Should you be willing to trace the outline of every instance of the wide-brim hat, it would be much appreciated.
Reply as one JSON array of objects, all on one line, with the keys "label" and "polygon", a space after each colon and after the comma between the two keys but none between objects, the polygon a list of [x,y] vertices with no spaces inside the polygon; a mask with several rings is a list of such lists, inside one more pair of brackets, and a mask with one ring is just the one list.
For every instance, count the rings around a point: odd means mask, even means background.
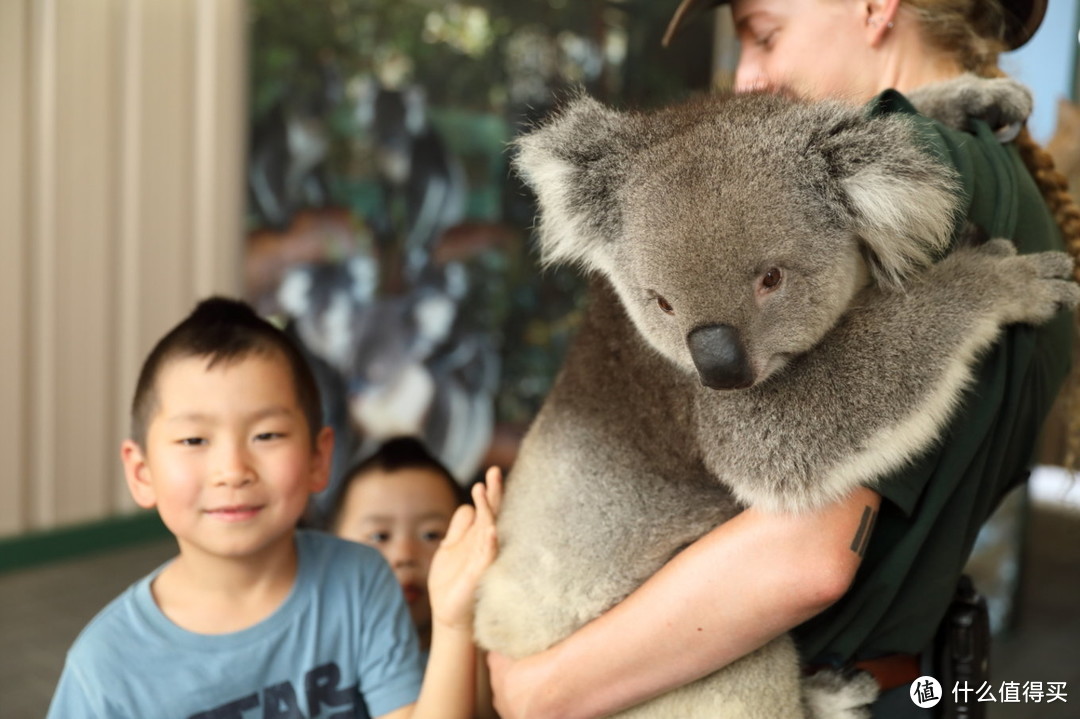
[{"label": "wide-brim hat", "polygon": [[[1046,12],[1047,0],[1000,0],[1006,14],[1006,35],[1004,39],[1010,49],[1016,49],[1023,45],[1033,36],[1040,25]],[[663,46],[667,46],[680,29],[707,11],[720,5],[728,4],[731,0],[682,0],[670,21],[662,41]]]}]

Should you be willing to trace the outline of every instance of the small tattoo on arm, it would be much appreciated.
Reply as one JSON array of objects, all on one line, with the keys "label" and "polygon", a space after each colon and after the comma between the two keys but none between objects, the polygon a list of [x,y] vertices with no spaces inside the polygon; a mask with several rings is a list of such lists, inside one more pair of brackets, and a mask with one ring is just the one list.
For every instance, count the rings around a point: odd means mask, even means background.
[{"label": "small tattoo on arm", "polygon": [[868,506],[864,510],[859,526],[850,548],[861,557],[864,556],[876,518],[876,512]]}]

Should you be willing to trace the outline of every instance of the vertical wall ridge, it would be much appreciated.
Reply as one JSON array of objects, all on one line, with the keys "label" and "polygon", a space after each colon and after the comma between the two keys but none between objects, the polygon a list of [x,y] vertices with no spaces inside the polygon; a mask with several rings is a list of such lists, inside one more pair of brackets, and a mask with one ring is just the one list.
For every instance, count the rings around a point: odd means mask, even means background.
[{"label": "vertical wall ridge", "polygon": [[56,414],[56,289],[54,266],[56,262],[56,164],[57,4],[56,0],[40,0],[31,4],[32,22],[30,41],[33,49],[31,128],[33,206],[30,225],[31,249],[29,265],[32,288],[32,303],[30,320],[32,361],[28,367],[32,399],[28,424],[32,430],[29,439],[31,451],[28,463],[28,474],[32,479],[30,528],[46,527],[56,524],[55,462]]},{"label": "vertical wall ridge", "polygon": [[213,243],[214,177],[213,173],[214,137],[213,125],[215,114],[216,81],[213,68],[217,65],[217,50],[216,15],[213,5],[215,0],[198,0],[195,4],[194,62],[195,92],[192,122],[194,132],[193,203],[193,291],[197,297],[204,297],[214,290]]},{"label": "vertical wall ridge", "polygon": [[[129,428],[128,398],[137,379],[140,349],[138,330],[141,323],[139,268],[141,259],[139,236],[139,227],[141,222],[139,196],[142,133],[140,112],[143,57],[142,32],[142,0],[125,0],[121,15],[122,28],[121,39],[122,75],[120,97],[120,191],[118,197],[120,223],[118,240],[120,276],[117,289],[115,314],[118,318],[118,340],[116,344],[117,390],[117,405],[114,436],[116,446],[127,436]],[[115,504],[118,510],[130,508],[132,503],[122,482],[116,486]]]}]

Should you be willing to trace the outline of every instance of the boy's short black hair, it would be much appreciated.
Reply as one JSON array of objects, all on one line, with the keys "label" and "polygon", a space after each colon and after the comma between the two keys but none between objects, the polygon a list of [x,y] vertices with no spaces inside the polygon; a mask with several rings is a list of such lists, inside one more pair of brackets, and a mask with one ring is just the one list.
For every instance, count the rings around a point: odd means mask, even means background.
[{"label": "boy's short black hair", "polygon": [[250,306],[242,301],[216,296],[200,302],[188,317],[167,333],[155,346],[143,363],[131,407],[131,439],[144,448],[149,423],[156,406],[156,382],[161,370],[171,360],[192,357],[208,357],[208,369],[220,362],[231,362],[254,354],[270,356],[280,353],[287,360],[293,379],[298,403],[306,418],[313,443],[322,426],[322,410],[318,388],[308,363],[291,339],[283,332],[266,320],[258,316]]},{"label": "boy's short black hair", "polygon": [[434,456],[420,440],[414,437],[401,436],[393,438],[385,442],[372,454],[351,466],[343,475],[344,479],[337,495],[337,499],[327,517],[326,526],[332,528],[336,525],[341,509],[342,501],[348,488],[356,479],[370,471],[377,470],[389,473],[405,469],[427,469],[443,477],[450,488],[458,505],[470,503],[469,495],[442,462]]}]

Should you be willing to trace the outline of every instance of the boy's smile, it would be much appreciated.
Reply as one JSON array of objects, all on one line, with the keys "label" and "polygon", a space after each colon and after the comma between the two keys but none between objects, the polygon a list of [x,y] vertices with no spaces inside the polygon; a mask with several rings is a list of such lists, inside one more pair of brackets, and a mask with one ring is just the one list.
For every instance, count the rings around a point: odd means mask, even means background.
[{"label": "boy's smile", "polygon": [[292,540],[292,531],[311,494],[326,485],[332,434],[324,428],[313,447],[305,416],[297,400],[289,365],[279,354],[252,354],[230,361],[220,361],[209,367],[207,357],[195,356],[170,360],[161,370],[155,386],[156,405],[147,432],[146,447],[126,441],[122,451],[129,486],[141,507],[157,507],[164,523],[177,537],[183,555],[206,555],[235,558],[254,558]]},{"label": "boy's smile", "polygon": [[238,522],[247,520],[256,516],[263,507],[263,505],[241,505],[237,506],[228,506],[205,510],[206,514],[225,522]]}]

